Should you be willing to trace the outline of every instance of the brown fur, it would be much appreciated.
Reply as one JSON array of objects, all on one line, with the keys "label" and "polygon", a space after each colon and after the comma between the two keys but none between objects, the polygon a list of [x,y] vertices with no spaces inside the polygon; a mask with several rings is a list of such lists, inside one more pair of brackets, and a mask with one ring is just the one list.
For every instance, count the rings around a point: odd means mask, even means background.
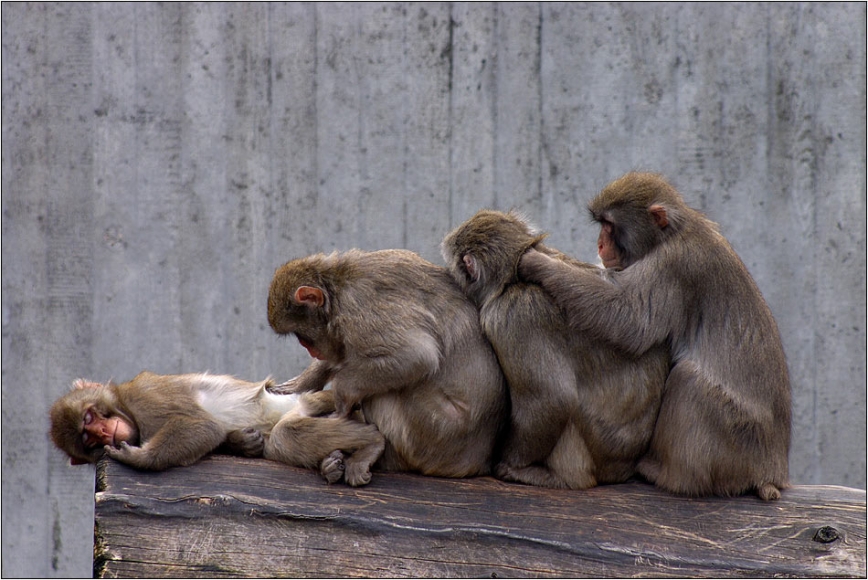
[{"label": "brown fur", "polygon": [[[352,455],[346,459],[347,483],[361,486],[370,480],[369,466],[383,452],[384,440],[373,426],[355,420],[326,417],[334,410],[334,398],[331,392],[307,394],[294,398],[269,393],[270,381],[251,383],[230,377],[203,374],[165,375],[143,372],[130,381],[119,384],[78,381],[71,392],[57,400],[51,410],[51,436],[55,444],[76,462],[94,462],[104,453],[117,460],[143,470],[162,470],[175,466],[189,465],[223,445],[240,454],[264,457],[293,465],[312,468],[319,467],[335,450]],[[134,426],[134,437],[116,447],[110,445],[86,448],[82,442],[83,418],[88,409],[94,409],[103,417],[121,417]],[[327,464],[330,470],[342,470],[344,465],[330,460]],[[333,473],[322,473],[332,482],[339,478]]]},{"label": "brown fur", "polygon": [[494,347],[508,383],[512,406],[511,427],[496,475],[507,480],[550,487],[588,488],[600,483],[624,481],[635,474],[636,463],[646,452],[658,411],[662,388],[669,365],[664,349],[655,349],[638,359],[568,327],[560,310],[539,286],[519,281],[517,274],[518,261],[529,247],[599,278],[603,273],[599,268],[573,260],[545,246],[540,236],[517,214],[483,210],[450,233],[442,242],[443,255],[454,277],[479,308],[483,330]]},{"label": "brown fur", "polygon": [[381,469],[415,471],[430,475],[462,477],[489,473],[497,438],[505,416],[505,391],[502,375],[493,352],[480,330],[476,311],[444,269],[427,262],[412,252],[400,250],[365,252],[354,250],[343,253],[321,254],[289,262],[276,270],[268,298],[268,320],[278,334],[294,333],[313,355],[321,357],[285,387],[291,391],[316,391],[331,382],[339,415],[359,405],[366,420],[376,425],[387,441],[387,449],[377,466]]},{"label": "brown fur", "polygon": [[639,464],[639,471],[655,484],[678,494],[731,496],[753,491],[765,500],[780,498],[780,490],[788,486],[788,456],[791,418],[790,383],[779,332],[770,311],[748,271],[714,223],[686,205],[676,190],[657,174],[630,173],[607,186],[590,204],[591,213],[602,225],[600,244],[618,257],[618,266],[606,277],[595,276],[582,269],[531,251],[522,258],[519,271],[522,278],[540,284],[566,312],[571,327],[623,348],[637,356],[662,345],[669,349],[673,366],[667,380],[660,412],[648,456]]}]

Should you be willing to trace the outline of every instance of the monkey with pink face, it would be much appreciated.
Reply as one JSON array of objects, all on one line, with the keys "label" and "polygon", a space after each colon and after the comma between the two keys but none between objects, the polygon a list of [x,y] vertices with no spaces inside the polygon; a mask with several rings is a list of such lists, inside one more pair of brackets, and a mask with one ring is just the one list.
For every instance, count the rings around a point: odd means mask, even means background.
[{"label": "monkey with pink face", "polygon": [[517,266],[521,279],[540,285],[563,312],[571,328],[637,357],[663,345],[672,359],[648,453],[639,462],[636,469],[650,481],[675,493],[694,495],[713,494],[727,496],[753,492],[766,501],[776,499],[788,484],[788,456],[791,428],[791,388],[780,334],[771,312],[749,272],[713,222],[686,205],[678,191],[658,174],[630,173],[606,186],[589,205],[592,216],[601,226],[597,249],[607,271],[604,276],[530,248]]},{"label": "monkey with pink face", "polygon": [[331,384],[338,416],[348,416],[357,406],[366,421],[375,424],[386,440],[386,448],[376,467],[387,471],[410,471],[445,477],[466,477],[490,473],[509,405],[504,379],[493,349],[483,335],[477,312],[445,268],[430,263],[411,251],[401,250],[362,251],[352,250],[343,253],[319,254],[291,261],[276,269],[268,295],[268,320],[273,330],[282,335],[294,335],[314,359],[303,373],[279,388],[288,392],[314,392]]},{"label": "monkey with pink face", "polygon": [[206,374],[160,375],[144,371],[128,382],[103,384],[80,379],[74,383],[72,391],[58,399],[50,410],[52,441],[77,464],[96,462],[103,454],[138,469],[155,471],[191,464],[218,448],[240,455],[270,459],[301,467],[320,468],[322,474],[331,484],[343,480],[351,486],[365,485],[371,480],[370,467],[384,450],[384,439],[375,427],[352,418],[334,417],[334,398],[331,392],[297,395],[277,395],[268,390],[274,386],[270,380],[253,383],[231,377]]}]

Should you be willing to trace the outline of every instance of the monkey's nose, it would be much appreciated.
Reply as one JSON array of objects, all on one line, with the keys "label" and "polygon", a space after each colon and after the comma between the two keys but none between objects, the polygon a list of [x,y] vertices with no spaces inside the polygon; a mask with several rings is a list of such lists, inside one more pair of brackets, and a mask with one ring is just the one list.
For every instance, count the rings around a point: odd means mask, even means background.
[{"label": "monkey's nose", "polygon": [[112,435],[106,431],[102,422],[97,424],[92,424],[85,427],[85,429],[92,440],[96,442],[100,445],[107,445],[112,443]]}]

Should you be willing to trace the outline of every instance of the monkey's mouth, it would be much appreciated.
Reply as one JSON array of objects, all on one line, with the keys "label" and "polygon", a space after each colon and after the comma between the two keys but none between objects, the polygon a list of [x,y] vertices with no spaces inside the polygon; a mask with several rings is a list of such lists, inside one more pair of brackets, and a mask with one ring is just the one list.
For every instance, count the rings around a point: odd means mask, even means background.
[{"label": "monkey's mouth", "polygon": [[112,447],[118,447],[117,440],[116,442],[116,437],[117,431],[119,427],[119,421],[115,419],[113,426],[113,428],[111,434],[111,443],[110,443]]},{"label": "monkey's mouth", "polygon": [[321,352],[313,345],[311,341],[299,335],[295,335],[301,345],[308,350],[310,356],[319,360],[324,360]]}]

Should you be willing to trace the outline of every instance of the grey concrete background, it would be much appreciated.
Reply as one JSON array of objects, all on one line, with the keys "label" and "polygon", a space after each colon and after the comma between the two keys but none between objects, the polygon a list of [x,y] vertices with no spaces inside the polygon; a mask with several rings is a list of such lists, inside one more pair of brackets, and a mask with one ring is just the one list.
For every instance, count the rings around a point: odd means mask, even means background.
[{"label": "grey concrete background", "polygon": [[93,470],[68,465],[47,439],[47,407],[78,377],[125,380],[144,369],[167,373],[208,370],[252,379],[293,376],[307,364],[304,349],[271,333],[264,312],[273,268],[294,257],[335,249],[404,247],[442,264],[437,245],[446,232],[480,208],[520,208],[551,235],[552,246],[594,261],[596,235],[583,206],[605,184],[631,168],[667,173],[689,201],[719,223],[761,286],[780,325],[794,382],[793,482],[866,486],[866,4],[496,4],[2,4],[2,572],[3,576],[90,576],[91,569]]}]

